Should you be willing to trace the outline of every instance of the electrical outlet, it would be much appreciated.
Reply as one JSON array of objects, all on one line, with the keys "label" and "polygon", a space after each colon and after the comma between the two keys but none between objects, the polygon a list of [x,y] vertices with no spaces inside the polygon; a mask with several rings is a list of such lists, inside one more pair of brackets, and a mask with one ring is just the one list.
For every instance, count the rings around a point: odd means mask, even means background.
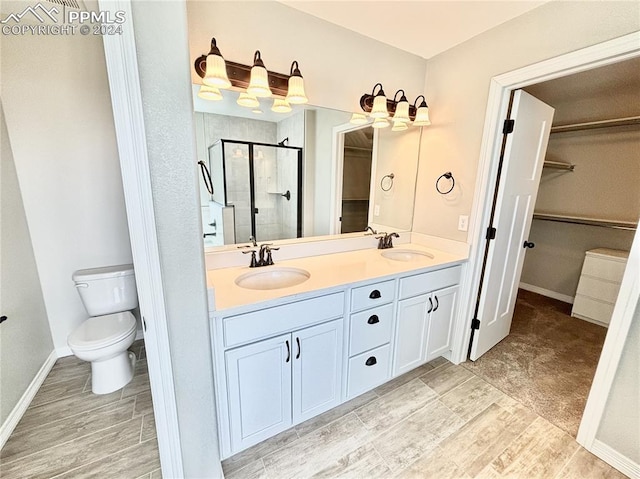
[{"label": "electrical outlet", "polygon": [[379,216],[380,214],[380,205],[375,205],[374,208],[374,216]]},{"label": "electrical outlet", "polygon": [[459,217],[458,226],[458,230],[461,231],[465,231],[465,233],[468,229],[468,226],[469,218],[467,215],[460,215]]}]

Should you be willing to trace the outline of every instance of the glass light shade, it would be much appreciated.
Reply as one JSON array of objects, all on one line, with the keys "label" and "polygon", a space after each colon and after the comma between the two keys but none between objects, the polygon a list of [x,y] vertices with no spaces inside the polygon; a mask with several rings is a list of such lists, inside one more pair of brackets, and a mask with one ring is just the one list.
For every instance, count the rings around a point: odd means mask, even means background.
[{"label": "glass light shade", "polygon": [[385,95],[377,95],[374,99],[373,106],[369,116],[373,118],[387,118],[389,115],[387,108],[387,101]]},{"label": "glass light shade", "polygon": [[241,158],[245,158],[245,156],[243,150],[239,147],[235,147],[232,153],[232,158],[240,159]]},{"label": "glass light shade", "polygon": [[417,110],[415,119],[413,123],[414,126],[427,126],[431,124],[429,117],[429,111],[427,106],[423,106],[418,108]]},{"label": "glass light shade", "polygon": [[259,102],[256,97],[245,92],[241,92],[237,100],[237,104],[241,106],[251,108],[255,108],[259,107]]},{"label": "glass light shade", "polygon": [[222,100],[222,94],[218,88],[205,85],[201,85],[201,86],[198,92],[198,96],[203,99],[207,100],[216,101]]},{"label": "glass light shade", "polygon": [[408,123],[411,121],[409,115],[409,104],[407,100],[397,103],[395,113],[393,117],[394,122],[401,122]]},{"label": "glass light shade", "polygon": [[368,120],[367,119],[366,115],[362,113],[353,113],[351,118],[350,121],[351,124],[360,125],[366,124]]},{"label": "glass light shade", "polygon": [[399,121],[394,119],[393,124],[392,131],[403,131],[408,129],[408,125],[407,123],[403,121]]},{"label": "glass light shade", "polygon": [[221,55],[213,54],[207,55],[205,76],[202,81],[206,85],[223,89],[231,88],[231,84],[228,78],[227,74],[225,60]]},{"label": "glass light shade", "polygon": [[385,118],[375,118],[371,126],[374,128],[385,128],[389,126],[390,122]]},{"label": "glass light shade", "polygon": [[308,102],[308,99],[305,93],[304,86],[304,79],[300,76],[291,76],[288,81],[288,88],[286,100],[291,104],[303,104]]},{"label": "glass light shade", "polygon": [[257,114],[263,114],[263,111],[261,109],[257,108],[258,109],[254,109],[253,108],[252,113]]},{"label": "glass light shade", "polygon": [[251,70],[250,83],[246,92],[256,97],[270,97],[272,93],[269,87],[268,75],[267,71],[264,67],[260,66],[253,66]]},{"label": "glass light shade", "polygon": [[287,101],[287,100],[275,98],[271,110],[277,113],[287,113],[291,111],[291,107]]}]

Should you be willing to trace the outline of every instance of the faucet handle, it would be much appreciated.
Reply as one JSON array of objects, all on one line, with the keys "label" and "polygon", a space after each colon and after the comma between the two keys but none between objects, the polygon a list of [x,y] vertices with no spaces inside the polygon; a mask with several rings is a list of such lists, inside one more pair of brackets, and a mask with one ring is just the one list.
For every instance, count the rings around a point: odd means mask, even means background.
[{"label": "faucet handle", "polygon": [[257,266],[256,251],[257,250],[245,250],[247,251],[242,251],[243,254],[247,254],[251,253],[250,268],[253,268]]}]

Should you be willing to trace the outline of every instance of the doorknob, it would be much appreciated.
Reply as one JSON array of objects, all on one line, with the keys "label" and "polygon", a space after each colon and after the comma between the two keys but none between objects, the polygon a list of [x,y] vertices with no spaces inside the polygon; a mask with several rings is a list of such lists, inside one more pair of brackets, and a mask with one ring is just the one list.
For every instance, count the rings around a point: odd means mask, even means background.
[{"label": "doorknob", "polygon": [[524,248],[528,248],[531,249],[535,247],[535,243],[531,242],[525,241],[523,245]]}]

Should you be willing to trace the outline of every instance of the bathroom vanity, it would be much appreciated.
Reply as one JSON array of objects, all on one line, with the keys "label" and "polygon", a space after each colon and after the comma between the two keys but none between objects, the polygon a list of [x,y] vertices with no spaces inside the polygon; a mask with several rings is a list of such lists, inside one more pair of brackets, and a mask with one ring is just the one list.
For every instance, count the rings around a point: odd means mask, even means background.
[{"label": "bathroom vanity", "polygon": [[[465,257],[411,244],[388,250],[369,249],[288,260],[261,268],[227,268],[207,271],[207,279],[215,297],[215,311],[210,312],[216,388],[219,433],[222,457],[226,458],[276,434],[345,402],[395,377],[449,352],[457,303],[458,286]],[[269,289],[249,289],[238,286],[246,276],[263,272],[267,273],[264,283],[257,277],[252,287],[270,288],[270,281],[307,273],[306,279],[296,285]]]}]

